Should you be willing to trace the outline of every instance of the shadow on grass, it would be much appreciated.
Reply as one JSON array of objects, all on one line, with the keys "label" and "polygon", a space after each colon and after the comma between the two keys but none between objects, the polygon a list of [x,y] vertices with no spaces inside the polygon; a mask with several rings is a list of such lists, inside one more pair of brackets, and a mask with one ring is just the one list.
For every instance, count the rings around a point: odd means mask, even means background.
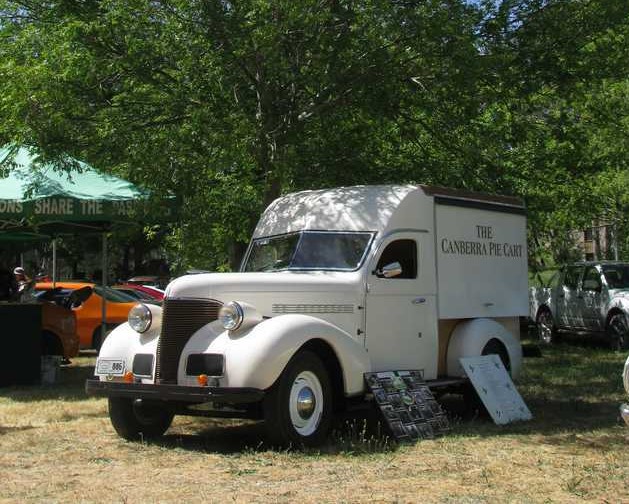
[{"label": "shadow on grass", "polygon": [[2,435],[9,434],[15,432],[25,431],[35,429],[35,427],[33,426],[1,426],[0,424],[0,436]]},{"label": "shadow on grass", "polygon": [[[596,437],[608,436],[626,441],[628,431],[623,429],[624,424],[620,418],[619,406],[624,397],[621,374],[626,355],[608,350],[596,342],[580,341],[576,340],[571,343],[542,348],[540,357],[525,359],[521,376],[516,385],[534,418],[530,421],[500,426],[494,425],[487,414],[478,416],[477,412],[466,411],[461,398],[453,399],[446,407],[452,420],[454,434],[465,436],[542,435],[548,443],[570,443],[571,436],[589,436],[594,430],[599,432]],[[601,429],[609,429],[609,434],[600,434]]]},{"label": "shadow on grass", "polygon": [[381,419],[375,410],[366,415],[346,415],[336,420],[330,437],[324,445],[314,448],[299,446],[277,446],[267,442],[265,427],[263,421],[246,421],[209,419],[194,421],[199,430],[195,433],[177,433],[175,427],[160,439],[152,440],[150,444],[168,448],[176,448],[198,452],[229,455],[248,454],[272,450],[279,452],[296,452],[304,456],[319,456],[323,454],[331,454],[360,455],[370,453],[383,453],[392,451],[398,446],[382,429]]},{"label": "shadow on grass", "polygon": [[92,378],[94,374],[94,365],[82,363],[78,364],[72,364],[68,366],[61,366],[56,383],[49,385],[15,386],[0,387],[0,397],[2,397],[21,402],[32,402],[55,399],[63,401],[78,401],[85,400],[89,398],[85,391],[85,382],[88,378]]},{"label": "shadow on grass", "polygon": [[[449,416],[451,425],[450,436],[495,437],[514,435],[531,436],[531,443],[538,442],[538,435],[544,436],[546,442],[561,444],[573,443],[575,436],[585,443],[607,443],[626,442],[628,429],[620,428],[619,405],[625,399],[622,387],[621,374],[626,355],[588,344],[563,344],[541,349],[541,356],[525,359],[522,374],[516,385],[533,415],[533,421],[496,426],[489,417],[468,409],[460,396],[445,396],[441,401]],[[165,447],[175,447],[193,451],[231,454],[264,451],[274,448],[266,442],[263,423],[226,420],[217,421],[209,419],[194,421],[198,431],[193,433],[168,433],[156,443]],[[347,454],[383,453],[395,449],[396,445],[385,432],[378,412],[374,410],[346,415],[338,421],[329,442],[320,449],[303,451],[314,455],[342,453]],[[85,380],[93,376],[94,358],[83,357],[60,370],[58,383],[51,386],[14,387],[0,388],[0,397],[23,402],[45,400],[80,401],[89,399],[84,390]]]}]

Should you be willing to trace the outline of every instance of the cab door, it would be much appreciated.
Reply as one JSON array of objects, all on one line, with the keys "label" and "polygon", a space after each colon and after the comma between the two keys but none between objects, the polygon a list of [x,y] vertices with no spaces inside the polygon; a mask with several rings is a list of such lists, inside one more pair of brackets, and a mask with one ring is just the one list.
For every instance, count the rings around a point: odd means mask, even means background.
[{"label": "cab door", "polygon": [[431,247],[431,236],[426,232],[400,232],[390,236],[383,241],[369,264],[365,304],[366,314],[366,346],[374,371],[415,369],[422,370],[426,379],[436,378],[438,357],[436,282],[434,266],[434,243]]},{"label": "cab door", "polygon": [[594,266],[588,266],[584,273],[580,298],[580,306],[584,328],[589,331],[601,331],[605,329],[602,311],[602,307],[604,303],[603,296],[603,284],[600,271]]},{"label": "cab door", "polygon": [[562,285],[558,286],[556,304],[558,322],[561,327],[576,328],[583,326],[583,321],[581,313],[580,286],[581,279],[583,274],[584,266],[580,265],[568,266],[564,275]]}]

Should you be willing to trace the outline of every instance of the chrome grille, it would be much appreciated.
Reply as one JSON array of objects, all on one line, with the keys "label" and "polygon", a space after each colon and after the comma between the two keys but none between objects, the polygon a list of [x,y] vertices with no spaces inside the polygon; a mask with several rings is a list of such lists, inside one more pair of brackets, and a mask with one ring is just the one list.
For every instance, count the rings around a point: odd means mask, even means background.
[{"label": "chrome grille", "polygon": [[155,375],[157,383],[177,383],[177,369],[182,350],[191,336],[199,329],[208,323],[217,319],[219,310],[222,305],[219,301],[202,299],[164,299],[162,325],[160,337],[157,348],[157,358]]}]

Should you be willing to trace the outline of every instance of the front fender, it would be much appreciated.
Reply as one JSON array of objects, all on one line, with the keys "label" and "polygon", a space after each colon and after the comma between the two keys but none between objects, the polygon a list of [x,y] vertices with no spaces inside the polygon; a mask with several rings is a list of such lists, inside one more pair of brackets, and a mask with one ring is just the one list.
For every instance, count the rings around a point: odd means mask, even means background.
[{"label": "front fender", "polygon": [[[123,323],[115,328],[106,338],[101,347],[97,360],[106,359],[125,360],[125,371],[132,371],[134,358],[136,354],[149,354],[156,355],[159,329],[154,330],[150,330],[143,334],[138,333],[130,327],[128,323]],[[153,383],[153,378],[142,378],[142,383]],[[99,375],[100,380],[104,380],[109,379],[104,375]],[[154,376],[155,364],[155,357],[153,363],[152,376]]]},{"label": "front fender", "polygon": [[192,336],[183,350],[179,364],[179,384],[196,385],[196,377],[185,375],[187,356],[194,353],[216,353],[224,355],[225,363],[225,374],[220,380],[220,387],[250,387],[267,390],[276,381],[291,358],[306,342],[315,339],[324,341],[332,348],[338,359],[342,370],[345,393],[349,395],[364,391],[363,374],[371,370],[371,364],[366,350],[347,333],[330,323],[309,315],[289,314],[268,319],[247,330],[234,332],[224,331],[217,321],[203,327]]},{"label": "front fender", "polygon": [[603,315],[606,317],[605,322],[608,322],[611,315],[610,314],[612,311],[619,310],[625,314],[625,315],[629,315],[629,300],[624,296],[620,295],[616,295],[611,298],[604,309]]}]

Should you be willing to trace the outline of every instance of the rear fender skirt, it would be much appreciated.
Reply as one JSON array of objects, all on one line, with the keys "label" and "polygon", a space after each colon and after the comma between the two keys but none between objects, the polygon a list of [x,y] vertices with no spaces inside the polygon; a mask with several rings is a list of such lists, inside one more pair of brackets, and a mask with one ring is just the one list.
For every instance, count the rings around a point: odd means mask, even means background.
[{"label": "rear fender skirt", "polygon": [[447,360],[447,376],[452,377],[466,377],[465,373],[459,361],[460,357],[473,357],[480,356],[485,345],[492,339],[497,339],[504,345],[508,353],[511,369],[511,376],[517,379],[522,363],[522,350],[519,338],[514,335],[501,324],[490,318],[480,318],[465,321],[458,324],[452,333],[448,347]]}]

